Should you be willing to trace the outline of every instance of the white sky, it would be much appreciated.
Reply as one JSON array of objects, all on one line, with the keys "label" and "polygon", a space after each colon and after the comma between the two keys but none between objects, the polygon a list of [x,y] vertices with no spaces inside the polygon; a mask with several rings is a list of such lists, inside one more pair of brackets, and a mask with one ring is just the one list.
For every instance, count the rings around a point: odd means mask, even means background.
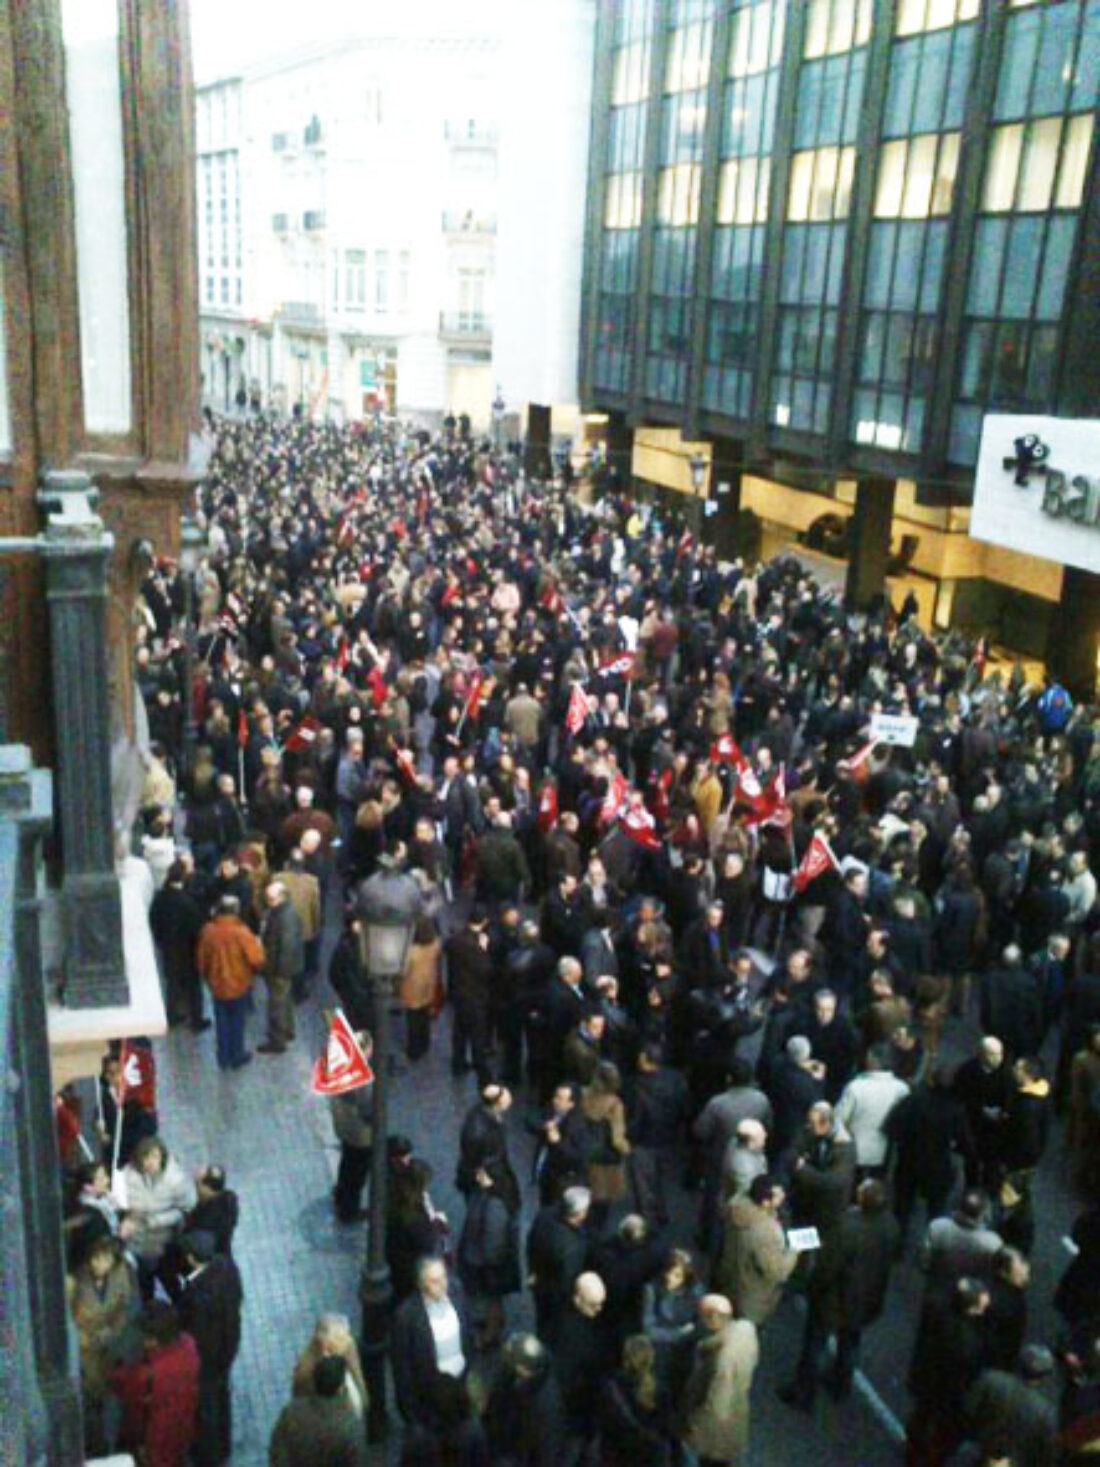
[{"label": "white sky", "polygon": [[[195,77],[200,82],[231,73],[250,63],[367,29],[436,30],[449,32],[483,30],[501,16],[505,5],[524,6],[532,0],[297,0],[190,0]],[[548,5],[554,0],[535,0]]]}]

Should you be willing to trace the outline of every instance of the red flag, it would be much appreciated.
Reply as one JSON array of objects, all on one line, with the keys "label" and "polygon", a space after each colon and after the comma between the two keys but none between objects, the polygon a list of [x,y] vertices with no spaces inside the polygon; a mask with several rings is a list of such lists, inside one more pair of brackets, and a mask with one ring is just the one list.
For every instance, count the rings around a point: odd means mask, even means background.
[{"label": "red flag", "polygon": [[670,804],[669,795],[673,781],[674,773],[671,766],[664,769],[657,777],[651,776],[650,783],[652,787],[650,805],[653,813],[657,819],[667,820],[670,810]]},{"label": "red flag", "polygon": [[870,774],[870,758],[877,745],[877,740],[871,739],[849,758],[837,761],[837,771],[846,771],[857,785],[865,783]]},{"label": "red flag", "polygon": [[626,778],[617,770],[613,777],[609,782],[609,787],[600,814],[601,823],[608,823],[615,819],[627,798],[629,788]]},{"label": "red flag", "polygon": [[820,832],[815,832],[805,853],[793,877],[793,885],[796,891],[801,892],[812,882],[830,868],[839,869],[839,865],[826,837]]},{"label": "red flag", "polygon": [[314,1094],[329,1096],[344,1094],[372,1083],[374,1078],[372,1070],[355,1034],[341,1010],[337,1008],[333,1014],[325,1051],[314,1063],[311,1088]]},{"label": "red flag", "polygon": [[237,740],[240,749],[245,749],[249,743],[250,732],[247,718],[244,709],[240,708],[238,713]]},{"label": "red flag", "polygon": [[553,582],[547,582],[539,597],[539,603],[542,608],[548,611],[553,615],[559,615],[564,609],[564,599]]},{"label": "red flag", "polygon": [[793,812],[786,798],[785,768],[781,765],[770,782],[766,795],[772,805],[772,811],[761,821],[762,825],[775,827],[782,830],[789,829],[793,823]]},{"label": "red flag", "polygon": [[638,844],[644,848],[653,851],[661,850],[661,842],[657,832],[654,818],[640,801],[630,805],[619,817],[619,828]]},{"label": "red flag", "polygon": [[444,609],[449,606],[460,597],[462,593],[460,584],[456,581],[451,581],[445,587],[440,600],[440,608]]},{"label": "red flag", "polygon": [[321,725],[318,719],[312,715],[307,714],[289,736],[283,746],[285,752],[301,752],[309,750],[316,744],[320,731]]},{"label": "red flag", "polygon": [[565,726],[568,732],[575,735],[582,729],[587,718],[589,710],[587,698],[580,684],[575,682],[571,692],[565,720]]},{"label": "red flag", "polygon": [[120,1104],[130,1097],[136,1098],[144,1109],[151,1112],[156,1109],[156,1069],[152,1049],[145,1044],[138,1044],[130,1040],[123,1040],[119,1052],[120,1075],[119,1094]]},{"label": "red flag", "polygon": [[631,651],[614,655],[597,669],[597,676],[604,677],[619,676],[630,679],[633,675],[635,656]]},{"label": "red flag", "polygon": [[710,749],[710,758],[713,763],[720,764],[741,765],[744,761],[744,757],[738,745],[731,734],[725,733],[712,743]]},{"label": "red flag", "polygon": [[414,760],[410,752],[399,747],[395,741],[391,741],[391,748],[398,771],[408,785],[414,786],[418,783]]},{"label": "red flag", "polygon": [[482,702],[485,680],[484,675],[479,669],[473,676],[471,680],[464,711],[463,717],[476,719]]},{"label": "red flag", "polygon": [[383,674],[380,667],[376,665],[369,672],[366,679],[367,685],[370,691],[375,708],[381,708],[385,702],[388,695],[388,688]]},{"label": "red flag", "polygon": [[548,780],[543,786],[539,795],[536,818],[536,826],[540,833],[544,833],[552,829],[557,822],[559,810],[557,793],[555,785]]},{"label": "red flag", "polygon": [[342,634],[339,640],[335,656],[335,667],[337,672],[342,674],[347,668],[350,656],[350,648],[348,638]]},{"label": "red flag", "polygon": [[738,790],[750,808],[750,812],[745,818],[745,824],[775,825],[784,829],[792,823],[793,815],[786,801],[785,777],[782,768],[775,772],[765,788],[761,789],[754,771],[747,764],[739,779]]},{"label": "red flag", "polygon": [[349,515],[345,513],[339,518],[336,536],[337,545],[342,548],[353,543],[355,534]]}]

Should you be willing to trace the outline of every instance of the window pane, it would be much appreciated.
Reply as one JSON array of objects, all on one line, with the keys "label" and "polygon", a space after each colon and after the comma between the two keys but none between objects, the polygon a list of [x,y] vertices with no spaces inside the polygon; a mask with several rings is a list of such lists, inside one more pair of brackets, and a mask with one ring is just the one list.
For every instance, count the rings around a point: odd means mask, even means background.
[{"label": "window pane", "polygon": [[992,362],[994,327],[990,322],[974,322],[968,326],[964,340],[960,389],[962,397],[984,401],[987,394]]},{"label": "window pane", "polygon": [[854,146],[840,149],[840,164],[837,183],[835,203],[832,218],[845,218],[848,213],[854,172],[855,154]]},{"label": "window pane", "polygon": [[896,235],[896,226],[885,224],[874,224],[872,228],[864,292],[865,305],[885,307],[889,302],[890,284]]},{"label": "window pane", "polygon": [[1053,187],[1062,127],[1061,118],[1049,118],[1030,123],[1024,147],[1017,207],[1021,210],[1046,210],[1049,206]]},{"label": "window pane", "polygon": [[1063,299],[1076,227],[1076,219],[1068,216],[1057,216],[1048,225],[1042,267],[1042,276],[1035,314],[1043,320],[1057,320],[1061,314]]},{"label": "window pane", "polygon": [[612,104],[617,106],[640,101],[648,95],[648,77],[650,53],[650,44],[647,39],[619,49],[616,54],[612,93]]},{"label": "window pane", "polygon": [[1010,210],[1013,205],[1023,139],[1023,126],[1019,124],[994,128],[991,140],[982,206],[986,212],[1000,212]]},{"label": "window pane", "polygon": [[908,35],[918,33],[924,29],[926,0],[898,0],[897,10],[896,35]]},{"label": "window pane", "polygon": [[905,187],[901,210],[903,217],[914,219],[926,218],[930,211],[933,178],[935,166],[937,138],[930,135],[914,138],[910,144],[907,163]]},{"label": "window pane", "polygon": [[909,145],[905,140],[885,143],[880,150],[880,159],[874,213],[878,218],[896,218],[900,212],[905,180],[906,163]]},{"label": "window pane", "polygon": [[1076,208],[1081,205],[1093,128],[1093,118],[1091,114],[1071,118],[1068,123],[1057,187],[1056,205],[1060,208]]},{"label": "window pane", "polygon": [[793,154],[791,169],[788,210],[788,217],[794,221],[804,221],[809,218],[810,197],[814,168],[814,154],[811,150]]},{"label": "window pane", "polygon": [[[1064,110],[1067,105],[1072,78],[1078,19],[1078,7],[1074,4],[1047,5],[1043,17],[1043,32],[1030,101],[1030,112],[1039,114]],[[1096,38],[1085,36],[1083,45],[1096,44]]]},{"label": "window pane", "polygon": [[993,316],[998,314],[998,300],[1003,259],[1007,241],[1008,221],[1003,219],[988,219],[979,221],[975,239],[969,289],[969,308],[974,315]]},{"label": "window pane", "polygon": [[1012,17],[1008,22],[994,114],[997,119],[1017,118],[1026,115],[1032,74],[1036,59],[1038,35],[1042,17],[1038,12]]},{"label": "window pane", "polygon": [[1029,404],[1037,408],[1045,407],[1053,403],[1057,362],[1058,328],[1053,326],[1041,326],[1032,331],[1027,370],[1027,399]]},{"label": "window pane", "polygon": [[837,188],[837,178],[839,158],[837,149],[832,147],[817,149],[815,157],[814,175],[810,211],[810,218],[821,220],[832,218]]},{"label": "window pane", "polygon": [[824,55],[827,49],[830,5],[828,0],[809,0],[804,43],[804,56],[808,59]]},{"label": "window pane", "polygon": [[957,172],[960,138],[959,133],[949,133],[940,138],[932,193],[931,210],[932,215],[945,215],[950,213],[953,195],[953,188]]},{"label": "window pane", "polygon": [[1014,220],[1011,225],[1005,263],[1004,282],[1000,315],[1008,317],[1028,317],[1037,283],[1035,264],[1041,257],[1045,220],[1035,216],[1023,216]]}]

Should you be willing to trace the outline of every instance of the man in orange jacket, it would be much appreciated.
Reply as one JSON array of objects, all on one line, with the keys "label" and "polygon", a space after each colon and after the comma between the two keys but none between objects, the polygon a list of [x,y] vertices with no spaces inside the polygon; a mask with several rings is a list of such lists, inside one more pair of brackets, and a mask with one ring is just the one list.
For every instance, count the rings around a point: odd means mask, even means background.
[{"label": "man in orange jacket", "polygon": [[214,1002],[218,1066],[223,1069],[239,1069],[253,1058],[244,1048],[245,1021],[254,977],[264,967],[265,957],[262,943],[241,918],[238,898],[226,895],[219,900],[214,917],[204,925],[198,938],[197,964],[200,975],[209,988]]}]

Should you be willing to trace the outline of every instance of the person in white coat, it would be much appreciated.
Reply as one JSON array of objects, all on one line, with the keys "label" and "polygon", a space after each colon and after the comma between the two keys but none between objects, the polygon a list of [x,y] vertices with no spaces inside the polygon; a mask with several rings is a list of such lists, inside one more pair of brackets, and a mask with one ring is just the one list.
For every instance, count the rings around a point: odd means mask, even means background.
[{"label": "person in white coat", "polygon": [[861,1176],[881,1176],[886,1170],[889,1147],[886,1123],[892,1110],[909,1092],[908,1084],[893,1074],[889,1068],[889,1052],[882,1046],[872,1046],[865,1059],[863,1070],[850,1080],[842,1092],[836,1108],[836,1118],[850,1133],[855,1147],[857,1166]]}]

